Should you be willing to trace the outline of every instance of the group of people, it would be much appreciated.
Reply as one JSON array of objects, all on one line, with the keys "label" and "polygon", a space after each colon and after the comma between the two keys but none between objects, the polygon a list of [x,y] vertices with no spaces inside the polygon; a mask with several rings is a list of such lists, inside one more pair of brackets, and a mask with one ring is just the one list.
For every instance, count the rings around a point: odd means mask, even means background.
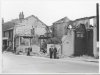
[{"label": "group of people", "polygon": [[57,48],[54,46],[56,45],[52,46],[49,48],[50,58],[52,58],[56,59],[57,57]]}]

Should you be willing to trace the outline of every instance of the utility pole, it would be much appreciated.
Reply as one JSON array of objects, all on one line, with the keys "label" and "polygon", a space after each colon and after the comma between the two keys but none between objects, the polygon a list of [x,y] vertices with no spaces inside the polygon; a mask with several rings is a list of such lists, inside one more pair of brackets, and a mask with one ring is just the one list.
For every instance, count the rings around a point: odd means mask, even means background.
[{"label": "utility pole", "polygon": [[97,3],[96,6],[96,11],[97,23],[97,41],[99,41],[99,3]]}]

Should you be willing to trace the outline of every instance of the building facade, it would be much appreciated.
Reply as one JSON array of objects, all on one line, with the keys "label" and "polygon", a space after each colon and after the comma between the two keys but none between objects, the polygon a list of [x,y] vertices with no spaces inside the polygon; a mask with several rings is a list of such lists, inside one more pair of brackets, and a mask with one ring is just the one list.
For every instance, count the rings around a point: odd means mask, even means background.
[{"label": "building facade", "polygon": [[73,56],[74,54],[74,44],[75,36],[74,29],[67,29],[67,34],[62,37],[62,48],[61,52],[62,50],[62,55],[65,56]]},{"label": "building facade", "polygon": [[70,20],[66,17],[63,18],[53,23],[52,27],[52,31],[53,37],[58,37],[60,40],[63,36],[64,35],[66,34],[66,29],[64,28],[68,25],[69,25]]},{"label": "building facade", "polygon": [[77,19],[69,23],[71,24],[68,24],[72,26],[72,27],[71,29],[67,28],[66,31],[67,31],[67,35],[64,36],[62,40],[63,41],[62,44],[63,49],[62,47],[63,51],[62,49],[63,52],[61,52],[65,55],[70,56],[72,55],[77,56],[86,55],[93,56],[97,57],[98,55],[97,47],[96,34],[97,34],[96,29],[97,26],[96,21],[96,16],[90,16],[92,17],[88,17]]},{"label": "building facade", "polygon": [[[26,49],[24,48],[31,47],[32,47],[32,51],[35,52],[39,52],[40,48],[40,44],[41,40],[38,38],[42,35],[44,35],[44,37],[47,32],[47,28],[46,24],[45,24],[36,17],[33,15],[32,15],[28,17],[23,20],[22,22],[15,26],[14,31],[15,29],[14,33],[17,39],[19,39],[19,42],[14,42],[16,43],[15,46],[17,51],[20,50],[22,51]],[[35,49],[34,47],[35,44]]]},{"label": "building facade", "polygon": [[[28,17],[24,18],[24,15],[22,11],[19,15],[19,19],[14,19],[8,22],[3,23],[2,25],[3,39],[3,46],[7,46],[6,49],[9,48],[11,48],[8,50],[18,50],[16,49],[20,50],[22,48],[28,47],[34,45],[36,45],[39,50],[39,48],[40,40],[38,39],[40,35],[45,35],[47,33],[48,29],[47,25],[45,24],[35,16],[33,15],[32,15]],[[11,43],[11,45],[8,45],[9,40]],[[32,48],[34,49],[33,46]]]}]

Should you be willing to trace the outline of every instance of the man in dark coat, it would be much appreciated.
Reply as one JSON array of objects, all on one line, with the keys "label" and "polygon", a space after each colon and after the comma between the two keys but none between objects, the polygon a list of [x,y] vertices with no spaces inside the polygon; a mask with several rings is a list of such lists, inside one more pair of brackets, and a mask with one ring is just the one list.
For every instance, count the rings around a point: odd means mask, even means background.
[{"label": "man in dark coat", "polygon": [[57,57],[57,49],[54,45],[54,51],[53,49],[54,53],[54,59],[58,58]]},{"label": "man in dark coat", "polygon": [[30,56],[31,48],[29,47],[28,49],[27,56]]},{"label": "man in dark coat", "polygon": [[53,50],[52,45],[50,49],[49,47],[50,58],[52,58],[53,52]]}]

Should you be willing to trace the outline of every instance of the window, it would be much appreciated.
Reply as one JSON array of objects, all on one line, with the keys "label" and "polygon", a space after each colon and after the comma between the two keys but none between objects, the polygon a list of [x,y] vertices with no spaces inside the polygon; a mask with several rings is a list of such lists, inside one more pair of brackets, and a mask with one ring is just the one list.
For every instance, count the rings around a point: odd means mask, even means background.
[{"label": "window", "polygon": [[72,29],[72,25],[70,25],[69,24],[68,29]]},{"label": "window", "polygon": [[83,33],[79,33],[78,32],[77,37],[82,37],[80,38],[84,37]]},{"label": "window", "polygon": [[80,37],[80,34],[77,34],[77,37]]},{"label": "window", "polygon": [[90,25],[93,26],[93,19],[90,19]]},{"label": "window", "polygon": [[21,37],[20,40],[21,42],[20,43],[21,45],[25,45],[25,42],[23,37]]},{"label": "window", "polygon": [[21,37],[21,43],[20,41],[21,45],[29,46],[30,44],[30,38],[25,38]]}]

